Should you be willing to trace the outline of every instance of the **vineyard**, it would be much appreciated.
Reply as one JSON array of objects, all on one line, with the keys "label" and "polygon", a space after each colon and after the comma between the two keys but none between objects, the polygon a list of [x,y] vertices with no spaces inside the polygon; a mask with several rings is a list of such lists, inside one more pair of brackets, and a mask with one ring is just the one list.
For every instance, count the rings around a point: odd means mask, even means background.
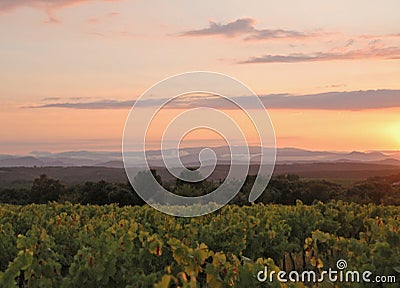
[{"label": "vineyard", "polygon": [[54,203],[39,205],[32,204],[23,206],[0,205],[0,287],[248,287],[311,287],[311,283],[291,283],[281,284],[277,281],[262,283],[258,281],[256,275],[267,266],[269,271],[312,270],[318,274],[325,269],[336,268],[337,259],[346,259],[349,269],[362,271],[369,270],[378,275],[396,275],[398,283],[367,285],[363,283],[318,283],[318,287],[377,287],[399,287],[400,245],[400,207],[386,206],[347,204],[339,201],[326,204],[304,205],[300,202],[293,206],[255,204],[250,206],[229,205],[215,213],[195,218],[178,218],[165,215],[147,206],[120,207],[113,205],[106,206],[61,204]]}]

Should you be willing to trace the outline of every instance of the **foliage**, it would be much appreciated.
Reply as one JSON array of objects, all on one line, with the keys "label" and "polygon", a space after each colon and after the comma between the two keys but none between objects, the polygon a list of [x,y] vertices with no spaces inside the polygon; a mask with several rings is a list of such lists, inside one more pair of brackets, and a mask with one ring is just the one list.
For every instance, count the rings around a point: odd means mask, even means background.
[{"label": "foliage", "polygon": [[[271,203],[289,205],[295,205],[298,200],[307,205],[319,202],[327,203],[332,200],[340,200],[362,204],[372,203],[386,205],[400,205],[400,175],[395,175],[384,177],[374,177],[358,182],[347,188],[335,183],[324,180],[306,180],[292,174],[287,174],[272,177],[268,186],[256,202],[267,204]],[[131,205],[141,205],[145,203],[128,182],[124,183],[112,183],[101,180],[97,182],[88,182],[66,187],[58,180],[48,178],[45,174],[34,180],[31,190],[6,188],[0,190],[0,203],[23,205],[31,203],[44,204],[51,201],[101,205],[116,203],[120,206]],[[136,189],[152,192],[157,190],[158,183],[169,191],[178,195],[195,197],[210,193],[219,187],[220,183],[204,180],[197,182],[184,181],[179,179],[173,182],[163,182],[155,169],[148,172],[140,171],[134,179]],[[249,205],[248,197],[257,176],[248,175],[242,187],[235,197],[231,200],[229,204]],[[181,175],[187,178],[202,179],[201,174],[197,171],[191,171],[193,175],[186,171]],[[231,181],[228,185],[237,185]],[[155,178],[156,182],[149,180]]]},{"label": "foliage", "polygon": [[[318,273],[325,268],[334,267],[337,259],[346,259],[349,269],[369,270],[382,275],[398,275],[396,271],[400,265],[400,207],[386,206],[347,204],[340,201],[326,204],[320,202],[308,207],[299,202],[292,206],[255,204],[248,206],[229,205],[214,213],[195,218],[182,218],[167,216],[147,206],[121,207],[114,205],[89,205],[49,203],[45,205],[0,205],[0,252],[2,256],[0,264],[0,287],[305,287],[301,284],[258,283],[256,273],[267,266],[269,271],[290,270],[304,271],[312,269]],[[395,283],[383,287],[397,287]]]}]

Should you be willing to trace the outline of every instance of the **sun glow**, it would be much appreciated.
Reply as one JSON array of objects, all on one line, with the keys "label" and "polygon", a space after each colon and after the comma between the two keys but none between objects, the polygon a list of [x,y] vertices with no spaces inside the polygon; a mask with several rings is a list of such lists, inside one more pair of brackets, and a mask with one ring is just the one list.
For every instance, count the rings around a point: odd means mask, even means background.
[{"label": "sun glow", "polygon": [[389,126],[388,131],[389,136],[392,140],[394,143],[394,149],[400,149],[400,122]]}]

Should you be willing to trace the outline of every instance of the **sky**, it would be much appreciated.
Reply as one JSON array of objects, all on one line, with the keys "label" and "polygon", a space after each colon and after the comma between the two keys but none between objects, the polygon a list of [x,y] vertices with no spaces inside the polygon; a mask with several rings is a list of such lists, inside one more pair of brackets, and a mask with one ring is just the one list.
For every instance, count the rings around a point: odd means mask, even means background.
[{"label": "sky", "polygon": [[[268,111],[274,127],[277,147],[296,147],[312,150],[359,151],[400,149],[400,20],[398,16],[400,5],[398,0],[372,1],[191,1],[91,0],[1,0],[0,5],[0,132],[0,154],[25,154],[35,151],[57,152],[75,150],[120,151],[125,121],[135,100],[154,84],[170,76],[190,71],[215,71],[238,79],[258,95]],[[159,124],[186,109],[208,104],[236,118],[245,131],[249,125],[242,112],[207,96],[171,106],[160,117]],[[197,132],[186,136],[184,146],[219,145],[221,141],[218,134],[208,131]],[[154,133],[149,133],[149,141],[156,143],[161,134],[155,127]],[[250,143],[257,143],[256,136],[249,127],[248,139]]]}]

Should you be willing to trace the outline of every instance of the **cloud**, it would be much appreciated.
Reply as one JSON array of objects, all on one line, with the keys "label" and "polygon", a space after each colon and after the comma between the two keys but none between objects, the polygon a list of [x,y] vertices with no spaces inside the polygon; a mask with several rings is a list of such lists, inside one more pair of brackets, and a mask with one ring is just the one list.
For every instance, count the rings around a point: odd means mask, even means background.
[{"label": "cloud", "polygon": [[46,102],[49,101],[58,101],[62,99],[61,97],[45,97],[47,98],[43,98],[40,100]]},{"label": "cloud", "polygon": [[301,38],[305,38],[317,36],[319,34],[313,33],[308,33],[291,30],[273,29],[264,29],[262,30],[255,30],[253,34],[245,38],[245,40],[261,40],[280,39],[287,38],[292,39]]},{"label": "cloud", "polygon": [[61,21],[54,15],[54,11],[60,9],[67,7],[93,2],[117,2],[122,0],[0,0],[0,14],[6,12],[13,11],[19,8],[24,7],[30,7],[38,9],[43,10],[48,14],[48,19],[44,22],[49,23],[58,23]]},{"label": "cloud", "polygon": [[16,9],[22,7],[30,7],[39,8],[47,10],[56,9],[70,6],[83,4],[85,3],[97,1],[98,2],[115,2],[121,0],[0,0],[0,11],[8,11]]},{"label": "cloud", "polygon": [[90,97],[65,97],[67,98],[63,97],[46,97],[41,99],[42,102],[48,102],[59,101],[68,99],[69,100],[86,100],[92,98]]},{"label": "cloud", "polygon": [[[303,110],[307,109],[324,110],[348,110],[353,111],[375,109],[400,108],[400,90],[394,90],[383,89],[379,90],[370,90],[331,92],[315,94],[301,95],[277,94],[263,95],[259,97],[261,101],[267,109],[298,109]],[[213,95],[205,94],[203,95],[191,95],[177,98],[164,107],[166,109],[187,109],[201,107],[211,107],[217,109],[237,109],[239,108],[226,99]],[[114,100],[101,100],[89,102],[68,102],[52,103],[43,105],[23,107],[26,108],[59,108],[82,109],[129,109],[135,104],[135,100],[126,100],[122,101]],[[233,99],[239,102],[244,103],[251,108],[256,109],[259,107],[252,97],[244,96],[238,96]],[[158,107],[167,99],[149,99],[140,101],[140,107]]]},{"label": "cloud", "polygon": [[[366,90],[354,91],[332,92],[313,94],[302,95],[276,94],[262,95],[258,97],[267,109],[275,109],[326,110],[347,110],[352,111],[376,109],[396,108],[400,108],[400,90],[394,90],[383,89],[379,90]],[[171,103],[171,108],[182,108],[211,107],[217,109],[239,109],[234,104],[227,100],[218,96],[210,95],[205,95],[201,96],[189,96],[180,100],[176,103]],[[247,107],[257,109],[260,107],[253,97],[238,96],[233,99],[239,103],[245,103]]]},{"label": "cloud", "polygon": [[394,46],[388,47],[369,47],[365,49],[357,49],[348,51],[328,52],[306,53],[295,53],[284,55],[273,55],[269,54],[257,57],[251,57],[244,61],[240,61],[239,64],[256,63],[294,63],[307,62],[330,61],[340,60],[371,59],[400,59],[400,47]]},{"label": "cloud", "polygon": [[255,20],[251,18],[242,18],[226,24],[221,24],[211,21],[210,20],[209,27],[203,29],[197,30],[192,30],[181,33],[182,36],[199,36],[216,35],[220,35],[228,37],[234,37],[239,35],[251,33],[255,30],[254,26]]},{"label": "cloud", "polygon": [[109,19],[114,18],[120,15],[120,13],[118,12],[111,12],[97,17],[93,17],[88,19],[88,23],[95,24],[103,22]]},{"label": "cloud", "polygon": [[256,20],[252,18],[241,18],[227,23],[219,23],[211,21],[208,27],[201,29],[182,32],[179,36],[188,37],[194,37],[217,36],[229,38],[238,38],[243,41],[277,41],[284,40],[288,43],[288,48],[293,49],[297,47],[304,49],[306,44],[310,41],[316,40],[311,47],[328,47],[322,50],[311,53],[304,50],[281,53],[276,54],[272,53],[257,55],[236,62],[238,64],[261,63],[292,63],[353,60],[380,59],[387,60],[400,59],[400,33],[396,33],[380,35],[347,35],[341,32],[317,30],[307,31],[302,31],[278,29],[260,29],[256,27]]},{"label": "cloud", "polygon": [[[22,108],[60,108],[81,109],[89,109],[93,110],[98,109],[115,109],[128,108],[134,105],[135,101],[131,100],[124,101],[110,100],[98,100],[100,101],[84,102],[64,102],[52,103],[41,105],[36,105],[26,106]],[[75,99],[79,99],[81,97],[74,97]]]},{"label": "cloud", "polygon": [[269,95],[261,96],[261,100],[268,109],[310,109],[333,110],[364,110],[375,109],[396,108],[400,108],[400,90],[369,90],[338,92],[331,92],[298,96],[286,95]]},{"label": "cloud", "polygon": [[287,38],[299,38],[312,37],[318,35],[314,33],[308,33],[290,30],[276,29],[262,29],[260,30],[255,28],[256,19],[250,18],[241,18],[234,21],[230,22],[226,24],[222,24],[211,21],[210,20],[209,27],[203,29],[186,31],[180,34],[180,36],[208,36],[217,35],[230,38],[240,36],[246,36],[243,40],[265,40]]},{"label": "cloud", "polygon": [[347,47],[353,46],[355,43],[356,42],[355,39],[349,39],[345,44],[344,46]]}]

